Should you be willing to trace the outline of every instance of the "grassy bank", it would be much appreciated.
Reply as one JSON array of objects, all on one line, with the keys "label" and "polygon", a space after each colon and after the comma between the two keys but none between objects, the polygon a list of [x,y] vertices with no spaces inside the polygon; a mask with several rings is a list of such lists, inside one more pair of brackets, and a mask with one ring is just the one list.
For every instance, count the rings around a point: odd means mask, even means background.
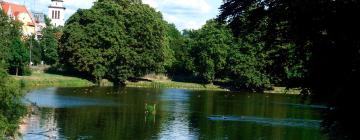
[{"label": "grassy bank", "polygon": [[[61,87],[76,87],[93,86],[94,84],[90,81],[75,77],[66,76],[53,74],[49,74],[41,72],[33,72],[32,76],[13,76],[13,78],[19,81],[27,87],[33,87],[31,88],[42,87],[54,86]],[[179,89],[200,90],[205,90],[224,91],[228,91],[228,90],[216,85],[210,84],[189,83],[187,82],[178,82],[172,81],[166,78],[162,78],[144,77],[147,81],[130,82],[130,81],[126,82],[127,87],[131,87],[154,88],[175,88]],[[264,91],[265,93],[280,94],[300,94],[300,89],[287,89],[284,87],[274,87],[273,90]],[[102,83],[103,86],[111,86],[112,84],[105,79]]]},{"label": "grassy bank", "polygon": [[137,82],[126,82],[126,85],[129,87],[135,87],[154,88],[176,88],[181,89],[200,90],[211,90],[222,91],[226,91],[226,89],[224,89],[218,86],[210,84],[206,84],[190,83],[181,82],[169,81],[141,81]]},{"label": "grassy bank", "polygon": [[[43,73],[44,72],[32,72],[34,73],[30,76],[11,76],[15,79],[19,81],[27,87],[46,87],[50,86],[65,87],[73,87],[90,86],[95,85],[91,82],[80,78],[60,75]],[[193,83],[177,82],[172,81],[168,80],[153,80],[151,81],[128,82],[127,83],[126,81],[127,87],[132,87],[155,88],[178,88],[182,89],[201,90],[226,90],[217,86],[209,84],[204,85],[202,84]],[[110,86],[112,85],[109,81],[102,83],[102,85],[106,86]]]},{"label": "grassy bank", "polygon": [[80,78],[65,76],[53,74],[41,73],[35,73],[35,72],[30,76],[13,76],[14,78],[15,79],[19,81],[27,87],[42,87],[49,86],[68,87],[72,87],[89,86],[93,85],[93,83],[87,80],[82,79]]},{"label": "grassy bank", "polygon": [[280,94],[290,94],[299,95],[301,91],[301,89],[297,88],[292,88],[288,89],[285,87],[273,87],[273,89],[271,90],[267,90],[263,92],[265,93]]}]

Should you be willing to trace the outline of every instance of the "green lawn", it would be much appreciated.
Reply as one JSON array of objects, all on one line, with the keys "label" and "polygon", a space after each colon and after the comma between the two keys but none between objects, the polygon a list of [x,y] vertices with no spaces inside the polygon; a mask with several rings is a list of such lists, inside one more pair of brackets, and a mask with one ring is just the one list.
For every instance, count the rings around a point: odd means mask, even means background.
[{"label": "green lawn", "polygon": [[218,86],[210,84],[203,84],[193,83],[177,82],[168,80],[164,81],[158,81],[154,80],[156,81],[149,81],[131,82],[126,82],[126,85],[129,87],[136,87],[155,88],[177,88],[182,89],[201,90],[213,90],[224,91],[227,89],[224,89]]},{"label": "green lawn", "polygon": [[[77,87],[92,86],[95,84],[90,81],[75,77],[66,76],[53,74],[49,74],[40,72],[35,72],[30,76],[12,76],[19,81],[27,87],[46,87],[50,86],[65,87]],[[201,90],[210,90],[223,91],[227,91],[227,89],[222,88],[218,86],[211,84],[185,83],[187,82],[177,82],[169,80],[156,80],[152,79],[152,81],[127,82],[126,83],[127,87],[132,87],[155,88],[176,88],[180,89]],[[282,94],[280,93],[293,94],[300,94],[300,89],[294,89],[286,90],[285,87],[274,87],[274,89],[270,91],[265,91],[265,93],[277,93]],[[102,85],[111,86],[111,82],[106,82]]]},{"label": "green lawn", "polygon": [[80,78],[65,76],[53,74],[41,73],[34,73],[30,76],[13,76],[15,79],[21,81],[21,83],[28,87],[35,87],[50,86],[69,87],[73,87],[88,86],[95,85],[91,82]]},{"label": "green lawn", "polygon": [[301,91],[301,89],[297,88],[292,88],[288,89],[285,87],[273,87],[273,90],[268,90],[264,91],[264,93],[268,93],[279,94],[292,94],[299,95]]},{"label": "green lawn", "polygon": [[[73,87],[90,86],[95,85],[91,82],[80,78],[60,75],[43,73],[41,72],[35,72],[30,76],[13,76],[15,79],[19,81],[27,87],[43,87],[48,86],[69,87]],[[127,86],[130,87],[134,87],[155,88],[179,88],[183,89],[202,90],[226,90],[211,84],[206,84],[206,85],[194,83],[176,82],[168,80],[164,81],[153,80],[152,82],[147,81],[133,82],[126,82]],[[111,85],[108,81],[103,85]]]}]

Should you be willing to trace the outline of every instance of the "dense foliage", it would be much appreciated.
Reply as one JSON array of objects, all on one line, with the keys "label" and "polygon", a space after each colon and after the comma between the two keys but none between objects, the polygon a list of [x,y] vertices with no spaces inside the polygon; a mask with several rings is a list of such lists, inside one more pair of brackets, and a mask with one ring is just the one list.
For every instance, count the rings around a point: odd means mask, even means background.
[{"label": "dense foliage", "polygon": [[184,77],[189,77],[192,75],[193,71],[193,59],[191,55],[190,56],[191,46],[190,47],[191,40],[187,33],[183,33],[183,34],[179,31],[177,29],[174,24],[168,24],[167,33],[167,35],[169,39],[169,46],[172,51],[173,59],[171,65],[167,69],[167,71],[168,75],[177,80],[185,80]]},{"label": "dense foliage", "polygon": [[5,62],[8,58],[10,53],[8,52],[10,51],[9,47],[11,43],[11,38],[9,37],[12,37],[14,33],[13,32],[12,24],[10,24],[10,20],[0,9],[0,39],[1,37],[0,46],[0,61]]},{"label": "dense foliage", "polygon": [[27,68],[28,60],[28,52],[23,42],[20,38],[20,24],[11,20],[0,10],[0,66],[0,139],[10,136],[15,135],[16,130],[17,132],[20,117],[24,115],[25,111],[20,101],[21,96],[19,84],[20,84],[10,77],[8,76],[7,72],[8,68],[11,72],[18,71],[20,75]]},{"label": "dense foliage", "polygon": [[299,83],[305,89],[309,89],[310,93],[316,98],[322,98],[329,102],[330,109],[329,114],[323,124],[330,133],[332,139],[356,139],[353,127],[352,128],[353,120],[357,119],[350,109],[355,101],[354,93],[357,89],[360,76],[360,52],[359,54],[360,47],[358,35],[360,29],[359,20],[354,20],[353,14],[360,12],[360,2],[352,0],[282,0],[249,0],[245,1],[231,0],[225,0],[221,8],[221,12],[219,19],[228,23],[236,35],[243,36],[253,32],[260,27],[259,25],[265,21],[263,28],[264,33],[261,38],[265,43],[266,48],[276,50],[273,58],[275,75],[281,75],[285,71],[288,73],[284,76],[291,78],[295,77],[295,83]]},{"label": "dense foliage", "polygon": [[30,60],[29,59],[29,49],[25,47],[24,43],[19,39],[21,38],[13,39],[10,47],[11,49],[10,54],[11,54],[8,60],[10,71],[10,73],[12,73],[16,75],[23,75],[26,73],[26,69],[28,66]]},{"label": "dense foliage", "polygon": [[3,64],[1,62],[0,65],[0,116],[0,140],[4,137],[14,135],[18,128],[18,126],[20,119],[25,113],[25,109],[20,101],[21,95],[19,84],[13,79],[8,76]]},{"label": "dense foliage", "polygon": [[22,75],[26,74],[27,72],[26,71],[28,67],[29,61],[29,55],[28,51],[29,51],[25,46],[23,41],[21,40],[20,23],[13,21],[6,16],[1,10],[0,13],[0,39],[1,37],[0,46],[0,61],[4,63],[9,67],[9,71],[11,74]]},{"label": "dense foliage", "polygon": [[198,30],[192,33],[190,36],[192,40],[191,47],[191,52],[194,62],[193,62],[195,70],[195,75],[197,75],[202,81],[212,83],[216,77],[219,78],[224,75],[225,71],[226,63],[227,56],[233,40],[229,30],[225,26],[217,24],[215,21],[208,21],[208,23]]},{"label": "dense foliage", "polygon": [[171,75],[192,76],[197,82],[210,83],[218,81],[226,81],[228,86],[230,86],[236,89],[253,90],[262,90],[270,86],[270,82],[271,78],[267,70],[272,64],[269,57],[270,51],[265,50],[264,43],[260,41],[256,35],[248,35],[242,38],[234,37],[230,29],[224,24],[222,24],[214,20],[209,20],[201,29],[195,30],[184,30],[182,35],[175,29],[168,31],[171,39],[170,46],[174,53],[174,62],[172,66],[168,71]]},{"label": "dense foliage", "polygon": [[58,40],[56,35],[60,33],[58,32],[61,32],[59,28],[53,27],[53,26],[49,24],[47,27],[42,30],[42,36],[39,42],[41,50],[41,57],[45,64],[52,65],[53,65],[59,62],[58,47],[59,45]]},{"label": "dense foliage", "polygon": [[148,73],[164,71],[165,56],[167,41],[165,32],[166,28],[165,22],[162,19],[162,15],[147,5],[139,3],[116,3],[109,1],[101,1],[96,3],[91,9],[85,10],[78,10],[74,15],[70,17],[65,26],[61,40],[61,46],[60,51],[61,61],[76,70],[91,76],[99,82],[103,77],[108,79],[116,85],[122,85],[129,78],[142,76]]}]

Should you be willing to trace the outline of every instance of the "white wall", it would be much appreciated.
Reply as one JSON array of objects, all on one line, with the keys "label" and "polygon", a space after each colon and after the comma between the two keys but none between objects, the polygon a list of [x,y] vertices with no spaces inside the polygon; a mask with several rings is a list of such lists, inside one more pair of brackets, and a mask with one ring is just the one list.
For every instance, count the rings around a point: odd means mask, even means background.
[{"label": "white wall", "polygon": [[[53,1],[50,6],[49,8],[48,15],[48,16],[51,20],[52,25],[57,26],[64,26],[65,20],[65,16],[64,18],[65,12],[65,8],[63,8],[63,2],[61,2]],[[53,11],[56,12],[59,11],[60,13],[59,18],[57,18],[55,12],[54,14],[55,17],[54,18],[52,17]]]}]

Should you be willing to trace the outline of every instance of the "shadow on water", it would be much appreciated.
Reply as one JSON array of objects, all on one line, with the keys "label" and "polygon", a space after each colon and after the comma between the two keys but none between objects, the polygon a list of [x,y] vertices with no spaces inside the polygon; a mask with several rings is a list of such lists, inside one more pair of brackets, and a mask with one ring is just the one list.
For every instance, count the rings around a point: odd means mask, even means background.
[{"label": "shadow on water", "polygon": [[288,103],[277,102],[273,102],[273,104],[284,105],[285,105],[298,108],[307,108],[322,109],[327,109],[327,106],[323,105],[312,105],[302,104]]},{"label": "shadow on water", "polygon": [[[298,96],[252,94],[214,91],[195,91],[176,89],[125,88],[119,89],[101,87],[89,87],[85,88],[49,88],[37,90],[28,93],[24,98],[24,102],[28,104],[34,104],[39,107],[38,112],[32,113],[27,116],[27,124],[22,128],[23,139],[91,139],[111,140],[116,139],[227,139],[274,139],[319,140],[326,139],[320,132],[319,124],[321,119],[319,111],[320,106],[307,105],[302,104]],[[144,113],[152,111],[152,105],[156,113]]]}]

